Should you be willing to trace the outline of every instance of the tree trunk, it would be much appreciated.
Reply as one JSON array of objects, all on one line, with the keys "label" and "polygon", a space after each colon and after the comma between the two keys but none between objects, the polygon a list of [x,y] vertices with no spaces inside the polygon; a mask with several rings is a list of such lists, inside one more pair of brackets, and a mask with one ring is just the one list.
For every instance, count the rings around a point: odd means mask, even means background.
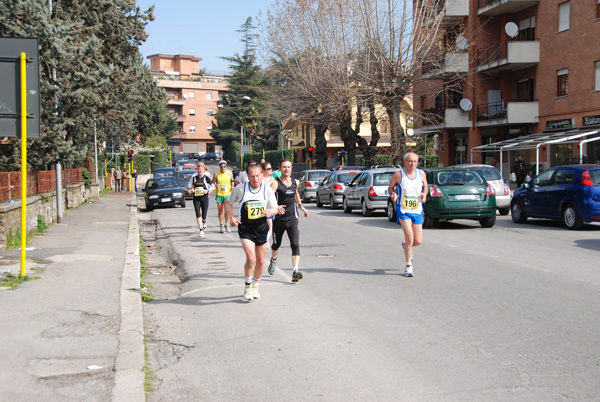
[{"label": "tree trunk", "polygon": [[315,167],[322,168],[327,168],[327,141],[325,137],[325,134],[328,128],[328,124],[325,123],[320,119],[324,116],[319,116],[318,120],[314,122],[315,134],[316,155],[317,159]]},{"label": "tree trunk", "polygon": [[369,117],[371,132],[371,140],[369,144],[363,137],[358,136],[357,141],[358,145],[360,149],[363,154],[364,164],[366,166],[370,166],[375,164],[375,157],[377,154],[377,145],[380,138],[380,134],[377,127],[378,121],[375,110],[374,98],[370,97],[367,101],[368,106],[370,114],[370,119]]},{"label": "tree trunk", "polygon": [[406,141],[405,134],[400,122],[400,115],[402,111],[401,102],[402,97],[392,95],[388,98],[384,98],[383,103],[389,118],[391,133],[391,149],[393,161],[393,164],[400,165],[406,150]]}]

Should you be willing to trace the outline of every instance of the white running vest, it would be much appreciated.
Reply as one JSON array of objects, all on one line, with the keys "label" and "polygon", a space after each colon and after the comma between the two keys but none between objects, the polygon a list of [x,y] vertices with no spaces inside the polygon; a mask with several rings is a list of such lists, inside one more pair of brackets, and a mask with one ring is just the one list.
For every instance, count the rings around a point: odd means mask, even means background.
[{"label": "white running vest", "polygon": [[401,170],[401,180],[397,188],[397,192],[398,196],[397,203],[400,212],[403,214],[411,213],[412,214],[421,214],[422,212],[421,196],[420,195],[423,191],[423,182],[420,169],[415,170],[416,174],[415,178],[410,178],[402,168]]}]

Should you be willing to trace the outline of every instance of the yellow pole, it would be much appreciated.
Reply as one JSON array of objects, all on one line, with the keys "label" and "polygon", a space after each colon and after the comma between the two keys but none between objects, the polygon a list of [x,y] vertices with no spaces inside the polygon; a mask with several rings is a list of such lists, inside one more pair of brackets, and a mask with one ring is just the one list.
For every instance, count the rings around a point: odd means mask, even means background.
[{"label": "yellow pole", "polygon": [[105,172],[105,177],[107,173],[107,162],[106,153],[105,156],[105,162],[104,166]]},{"label": "yellow pole", "polygon": [[26,53],[20,53],[21,88],[21,244],[20,263],[21,269],[20,274],[25,277],[26,273],[26,231],[27,227],[26,223],[27,177],[27,105],[26,92],[27,88],[26,81]]},{"label": "yellow pole", "polygon": [[170,147],[169,152],[169,157],[170,163],[170,167],[173,167],[172,158],[172,150]]}]

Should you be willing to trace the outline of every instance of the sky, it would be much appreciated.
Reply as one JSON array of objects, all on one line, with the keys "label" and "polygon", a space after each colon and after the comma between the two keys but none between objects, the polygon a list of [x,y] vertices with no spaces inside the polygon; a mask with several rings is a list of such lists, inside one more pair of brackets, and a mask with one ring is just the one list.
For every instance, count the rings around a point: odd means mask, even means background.
[{"label": "sky", "polygon": [[154,14],[155,20],[146,25],[146,32],[150,35],[140,49],[145,64],[150,65],[147,56],[159,53],[166,54],[182,54],[201,57],[200,68],[204,68],[210,72],[224,72],[229,70],[227,61],[221,60],[218,56],[231,57],[236,53],[243,54],[242,33],[236,32],[248,17],[252,17],[254,26],[258,26],[258,20],[259,10],[266,11],[273,0],[228,0],[224,1],[204,0],[137,0],[138,5],[143,11],[155,4]]}]

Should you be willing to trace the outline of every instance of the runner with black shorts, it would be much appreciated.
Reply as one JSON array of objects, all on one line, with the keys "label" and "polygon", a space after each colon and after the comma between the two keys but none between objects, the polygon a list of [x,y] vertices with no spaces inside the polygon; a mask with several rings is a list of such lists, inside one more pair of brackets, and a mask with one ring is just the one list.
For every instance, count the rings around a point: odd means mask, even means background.
[{"label": "runner with black shorts", "polygon": [[[244,299],[249,301],[260,298],[258,288],[263,272],[266,253],[268,228],[267,218],[271,216],[284,213],[285,207],[278,206],[272,189],[262,182],[262,169],[260,165],[250,165],[247,170],[249,181],[235,187],[230,196],[224,201],[226,210],[230,218],[231,227],[238,226],[238,233],[247,259],[244,266],[245,286]],[[239,201],[238,214],[234,214],[232,205]]]},{"label": "runner with black shorts", "polygon": [[188,183],[189,194],[194,194],[193,202],[196,215],[196,218],[199,229],[198,237],[204,237],[204,231],[206,228],[206,221],[209,204],[209,198],[208,196],[213,186],[210,178],[205,174],[207,169],[205,163],[198,163],[197,172],[192,175]]},{"label": "runner with black shorts", "polygon": [[287,232],[292,252],[292,263],[293,267],[292,282],[297,282],[304,277],[298,268],[300,257],[298,207],[303,212],[305,217],[308,217],[308,212],[302,204],[298,191],[299,182],[291,177],[292,171],[292,162],[288,159],[283,159],[280,163],[279,167],[282,175],[271,184],[276,196],[279,206],[285,206],[285,213],[281,216],[276,217],[273,224],[273,232],[272,257],[269,266],[268,271],[270,275],[274,275],[276,268],[278,251],[282,242],[283,234]]}]

